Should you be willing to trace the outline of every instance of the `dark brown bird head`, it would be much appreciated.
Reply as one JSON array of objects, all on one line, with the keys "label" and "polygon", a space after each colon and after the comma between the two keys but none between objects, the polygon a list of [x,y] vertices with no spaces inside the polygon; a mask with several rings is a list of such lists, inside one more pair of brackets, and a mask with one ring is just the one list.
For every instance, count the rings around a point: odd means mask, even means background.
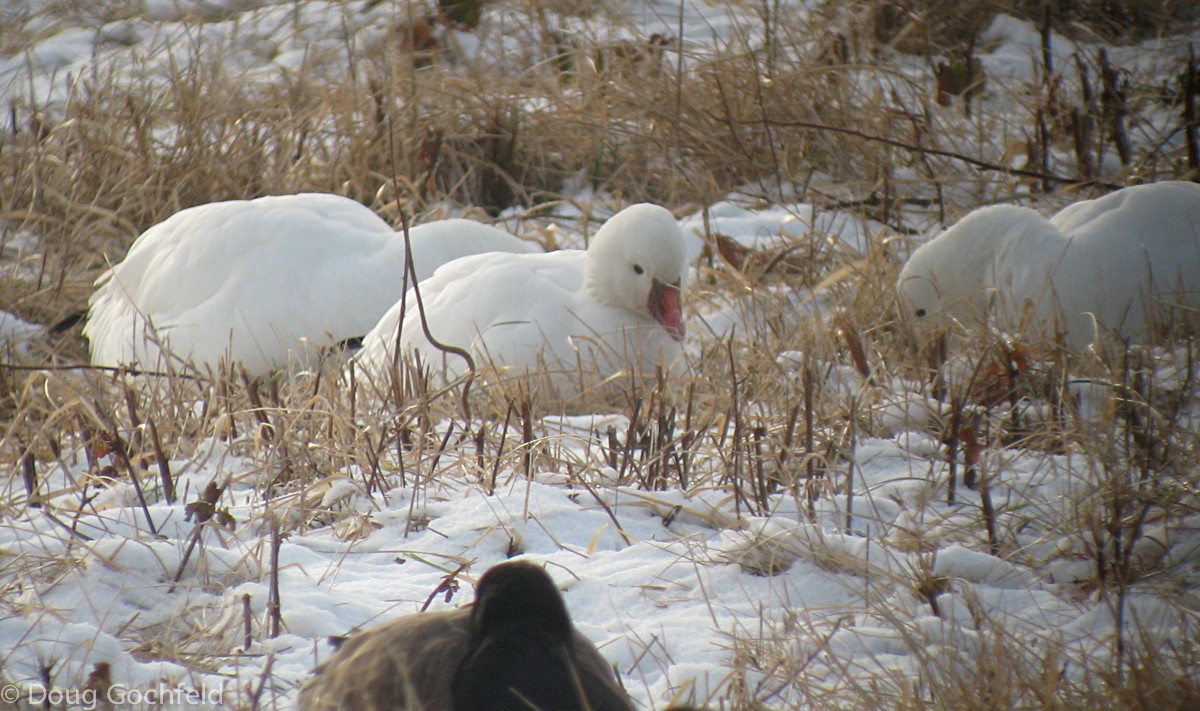
[{"label": "dark brown bird head", "polygon": [[548,574],[538,565],[523,561],[511,561],[494,566],[481,577],[478,585],[476,602],[472,614],[472,637],[477,644],[488,638],[512,633],[523,628],[535,628],[538,635],[564,643],[570,640],[573,630],[569,615],[559,591]]},{"label": "dark brown bird head", "polygon": [[527,562],[511,561],[493,567],[481,577],[471,618],[471,650],[456,672],[453,684],[453,711],[632,711],[633,705],[617,683],[611,670],[592,644],[575,631],[560,592],[543,568]]}]

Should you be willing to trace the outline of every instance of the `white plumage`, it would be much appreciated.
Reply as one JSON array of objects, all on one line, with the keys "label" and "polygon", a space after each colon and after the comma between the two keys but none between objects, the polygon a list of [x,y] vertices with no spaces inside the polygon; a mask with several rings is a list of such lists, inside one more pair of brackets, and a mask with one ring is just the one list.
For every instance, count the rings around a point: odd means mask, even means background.
[{"label": "white plumage", "polygon": [[[405,254],[403,237],[369,209],[353,200],[330,194],[297,194],[207,204],[185,209],[147,230],[133,243],[125,259],[98,278],[84,329],[94,365],[126,365],[147,370],[165,370],[164,350],[174,361],[189,361],[202,369],[215,368],[220,361],[241,361],[249,373],[259,375],[284,365],[303,348],[365,334],[403,293]],[[427,278],[438,266],[461,256],[492,250],[532,251],[534,247],[500,230],[465,219],[432,222],[410,229],[414,265],[418,278]]]},{"label": "white plumage", "polygon": [[1200,308],[1200,184],[1172,181],[1122,189],[1102,197],[1073,204],[1048,220],[1030,208],[1001,205],[978,209],[914,252],[898,278],[901,307],[919,324],[940,324],[951,318],[970,325],[989,317],[995,325],[1028,338],[1053,338],[1061,332],[1067,346],[1078,351],[1099,340],[1146,341],[1162,328]]},{"label": "white plumage", "polygon": [[[686,269],[685,244],[679,224],[666,209],[646,203],[627,207],[607,221],[595,235],[588,249],[536,254],[488,254],[465,258],[443,267],[419,285],[430,332],[440,342],[466,349],[478,364],[520,374],[536,371],[549,376],[555,394],[571,398],[617,372],[653,373],[657,365],[672,366],[678,361],[685,332],[679,292]],[[365,338],[355,363],[371,375],[386,373],[394,361],[396,342],[405,356],[414,357],[447,381],[467,372],[463,358],[437,350],[424,336],[414,294],[409,293],[403,313],[397,303]]]}]

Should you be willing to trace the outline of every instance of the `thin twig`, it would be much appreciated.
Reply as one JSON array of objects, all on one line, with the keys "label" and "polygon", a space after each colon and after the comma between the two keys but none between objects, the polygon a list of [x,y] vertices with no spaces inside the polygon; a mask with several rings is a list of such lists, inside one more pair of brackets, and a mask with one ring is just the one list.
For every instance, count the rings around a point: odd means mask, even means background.
[{"label": "thin twig", "polygon": [[[853,136],[868,141],[880,143],[916,153],[934,155],[960,161],[985,170],[1064,184],[1094,185],[1112,190],[1120,189],[1125,186],[1078,176],[1064,176],[1008,166],[976,158],[957,152],[917,146],[897,140],[871,134],[852,128],[799,120],[782,121],[773,119],[751,119],[738,122],[750,125],[754,124],[825,131]],[[720,118],[710,113],[710,118]]]},{"label": "thin twig", "polygon": [[[411,278],[412,292],[417,306],[419,318],[423,333],[429,343],[442,352],[457,355],[467,363],[468,373],[464,383],[462,399],[465,414],[470,418],[469,394],[470,388],[477,371],[475,362],[470,353],[462,348],[441,342],[431,334],[413,261],[409,221],[407,209],[399,209],[404,242],[406,279]],[[394,127],[389,117],[388,128],[389,155],[394,155]],[[395,172],[394,161],[391,165],[393,184],[399,195],[399,181]],[[400,328],[404,320],[404,314],[400,314]]]},{"label": "thin twig", "polygon": [[77,370],[139,376],[152,376],[184,379],[199,382],[206,382],[212,379],[205,376],[180,373],[170,373],[159,371],[134,368],[126,366],[104,366],[87,363],[74,363],[27,365],[11,363],[2,363],[0,367],[7,370],[20,371],[43,371],[52,372],[73,371]]},{"label": "thin twig", "polygon": [[582,476],[577,479],[593,498],[603,509],[613,524],[617,532],[627,546],[631,545],[635,542],[630,535],[624,530],[611,507],[602,499],[591,485]]},{"label": "thin twig", "polygon": [[271,522],[270,563],[270,582],[267,609],[269,622],[269,636],[273,639],[279,636],[282,624],[281,615],[281,603],[279,579],[279,556],[282,540],[280,528],[278,520],[272,518]]},{"label": "thin twig", "polygon": [[160,475],[164,498],[167,504],[174,504],[176,499],[176,492],[169,462],[161,443],[157,428],[151,418],[146,422]]},{"label": "thin twig", "polygon": [[1188,61],[1184,81],[1184,126],[1188,155],[1188,167],[1193,173],[1193,180],[1200,180],[1200,120],[1197,109],[1197,95],[1200,91],[1200,76],[1197,72],[1197,65],[1194,45],[1189,43]]}]

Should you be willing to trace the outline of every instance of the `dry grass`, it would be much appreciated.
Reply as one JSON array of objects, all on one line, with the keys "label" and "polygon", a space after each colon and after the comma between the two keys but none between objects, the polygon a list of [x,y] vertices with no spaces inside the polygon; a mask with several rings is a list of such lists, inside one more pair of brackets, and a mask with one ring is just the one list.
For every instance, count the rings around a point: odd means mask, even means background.
[{"label": "dry grass", "polygon": [[[567,454],[542,435],[538,409],[520,390],[480,395],[469,413],[454,395],[409,384],[404,394],[376,396],[342,379],[337,361],[257,384],[234,372],[212,379],[180,375],[148,390],[126,375],[88,370],[78,328],[6,358],[0,373],[0,455],[11,482],[0,506],[14,516],[42,498],[75,496],[83,513],[108,477],[138,480],[151,501],[165,496],[175,476],[162,462],[197,456],[216,438],[253,463],[250,477],[287,531],[332,525],[344,537],[361,535],[371,523],[325,495],[347,476],[372,501],[399,484],[427,491],[440,476],[461,476],[486,488],[513,471],[548,470],[594,486],[594,469],[610,464],[625,485],[728,491],[742,515],[765,515],[777,498],[791,496],[815,519],[819,502],[855,490],[855,449],[864,438],[888,435],[884,414],[899,398],[897,383],[922,383],[946,393],[944,410],[927,427],[961,477],[973,472],[979,493],[1005,472],[1006,453],[1074,453],[1085,462],[1065,510],[1030,512],[983,504],[955,535],[1014,562],[1054,557],[1016,535],[1032,522],[1090,563],[1092,573],[1074,584],[1124,612],[1131,587],[1153,585],[1188,563],[1155,556],[1152,538],[1195,513],[1197,430],[1191,415],[1195,383],[1167,383],[1139,356],[1094,363],[1088,377],[1117,385],[1113,419],[1099,422],[1073,417],[1065,364],[1052,361],[1024,377],[1020,392],[1052,412],[1037,432],[1022,427],[1005,380],[999,404],[973,400],[992,355],[974,357],[966,382],[947,380],[894,318],[891,288],[903,239],[982,200],[1004,199],[1033,178],[977,168],[960,157],[996,164],[993,117],[935,110],[935,72],[901,74],[878,59],[894,48],[929,56],[971,53],[962,43],[1002,4],[978,1],[963,15],[932,2],[852,4],[872,21],[858,28],[834,2],[803,23],[779,14],[774,3],[756,3],[766,30],[700,49],[646,38],[620,41],[565,32],[552,3],[527,4],[525,55],[474,67],[445,54],[428,63],[403,50],[405,15],[370,48],[345,43],[340,73],[313,57],[313,69],[270,84],[249,82],[204,59],[214,48],[194,43],[161,74],[128,82],[110,71],[76,78],[65,108],[20,105],[0,137],[0,247],[27,231],[39,236],[39,248],[6,249],[0,275],[0,303],[30,321],[48,324],[84,306],[93,280],[143,229],[183,207],[215,200],[306,190],[334,191],[362,201],[393,220],[401,208],[422,217],[473,205],[493,213],[521,205],[531,218],[570,196],[564,185],[587,185],[625,200],[649,199],[687,211],[740,190],[768,203],[801,199],[886,224],[865,255],[838,252],[816,234],[797,248],[807,272],[787,274],[782,262],[740,271],[712,258],[691,291],[694,304],[737,298],[753,316],[734,340],[704,339],[691,379],[629,391],[610,406],[630,423],[589,461]],[[1137,624],[1097,672],[1080,677],[1066,647],[1018,636],[980,612],[973,645],[957,659],[931,654],[928,635],[881,604],[882,621],[920,665],[916,674],[822,653],[845,620],[790,615],[730,640],[734,671],[713,703],[733,708],[771,707],[779,688],[794,688],[816,663],[843,666],[841,688],[803,687],[801,707],[912,708],[1184,708],[1198,699],[1196,623],[1180,620],[1191,646],[1163,650],[1139,643]],[[200,670],[237,642],[240,616],[197,609],[187,625],[149,627],[129,634],[140,656],[178,659]],[[1153,35],[1195,10],[1171,3],[1114,3],[1102,17],[1051,18],[1076,33]],[[1126,173],[1166,177],[1198,170],[1153,139],[1141,141]],[[954,586],[930,569],[871,572],[930,606]],[[992,88],[1026,111],[1029,126],[1056,111],[1045,86]],[[59,579],[81,560],[55,551],[20,565],[28,579]],[[82,455],[86,477],[64,493],[47,491],[43,473]],[[127,4],[62,3],[47,12],[68,17],[82,6],[107,21],[129,16]],[[1179,97],[1147,88],[1141,108],[1165,105],[1178,115]],[[792,297],[799,286],[815,289],[815,314],[801,315]],[[38,38],[4,30],[0,46],[7,54]],[[856,372],[865,384],[852,392],[834,385],[833,373]],[[1030,170],[1041,170],[1035,136],[1018,149]],[[872,516],[866,502],[850,502],[847,518]],[[954,490],[929,494],[932,513]],[[1194,341],[1175,354],[1190,368]],[[777,359],[785,351],[800,353],[798,364]],[[838,556],[809,554],[836,568]],[[199,573],[218,589],[222,575]],[[245,564],[262,572],[266,557]]]}]

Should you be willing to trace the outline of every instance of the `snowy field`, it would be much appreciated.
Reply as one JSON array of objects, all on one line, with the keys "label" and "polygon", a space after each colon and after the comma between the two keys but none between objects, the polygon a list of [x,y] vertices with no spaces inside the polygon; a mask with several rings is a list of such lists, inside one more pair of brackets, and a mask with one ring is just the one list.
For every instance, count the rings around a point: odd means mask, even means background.
[{"label": "snowy field", "polygon": [[[896,187],[909,198],[887,224],[852,207],[813,203],[786,185],[748,186],[698,205],[671,205],[692,242],[695,270],[687,293],[690,361],[700,367],[752,346],[780,346],[732,368],[761,367],[776,394],[703,414],[683,396],[677,407],[521,418],[450,415],[428,423],[400,458],[399,416],[361,402],[355,414],[305,418],[335,404],[329,381],[299,380],[315,394],[304,415],[266,409],[277,435],[207,413],[209,401],[175,402],[178,428],[202,433],[139,460],[140,485],[121,475],[98,485],[97,472],[125,472],[120,453],[64,434],[58,447],[24,448],[16,405],[34,370],[7,375],[0,458],[6,477],[0,503],[0,704],[39,706],[48,687],[54,707],[91,708],[103,662],[120,707],[290,708],[313,666],[333,653],[328,639],[401,615],[468,604],[478,575],[514,553],[546,564],[580,630],[600,647],[641,709],[684,703],[722,708],[968,707],[972,688],[1010,690],[978,704],[1003,708],[1069,689],[1138,688],[1138,669],[1174,670],[1169,692],[1144,692],[1167,708],[1198,699],[1200,540],[1193,343],[1155,350],[1143,370],[1167,424],[1151,431],[1172,454],[1141,469],[1111,392],[1093,383],[1073,383],[1081,404],[1059,446],[1023,446],[1003,437],[1008,407],[986,408],[980,449],[955,457],[941,437],[955,405],[931,385],[867,347],[875,374],[868,380],[848,350],[773,339],[767,333],[834,331],[840,274],[831,267],[807,281],[717,277],[731,268],[701,253],[706,236],[718,232],[761,254],[811,240],[824,266],[883,259],[895,270],[909,251],[971,208],[1024,188],[1016,182],[924,184],[914,179]],[[384,27],[407,11],[404,3],[143,0],[112,16],[50,12],[51,2],[4,0],[0,104],[4,116],[55,115],[100,75],[152,91],[174,62],[200,53],[253,85],[288,82],[293,73],[343,75],[350,55],[385,42]],[[1016,168],[1006,148],[1025,134],[1021,86],[1033,85],[1044,47],[1037,26],[1002,14],[983,31],[978,55],[989,82],[968,120],[956,104],[929,120],[966,127],[952,150]],[[563,16],[562,26],[596,37],[681,36],[687,64],[702,67],[706,48],[763,41],[763,3],[621,1],[622,13]],[[583,184],[565,185],[569,199],[543,215],[511,207],[500,224],[542,243],[551,223],[557,247],[584,245],[585,222],[621,208],[622,198]],[[526,61],[529,2],[488,7],[479,30],[451,34],[463,73],[477,62]],[[1200,32],[1107,47],[1109,60],[1140,82],[1170,84]],[[1149,180],[1170,178],[1186,152],[1174,106],[1140,110],[1131,140],[1158,156],[1141,171]],[[110,378],[98,375],[96,385],[35,385],[65,409],[43,426],[78,433],[76,408],[113,403],[97,420],[121,422],[147,451],[158,436],[125,421],[132,407],[94,395]],[[890,73],[861,72],[862,91],[912,98],[929,91],[928,59],[893,52]],[[4,205],[0,265],[9,280],[25,278],[40,235],[19,227],[20,205]],[[41,331],[0,306],[0,332],[9,358],[36,359]],[[355,428],[357,441],[380,442],[374,462],[326,451],[314,429]],[[806,367],[820,383],[819,447],[804,451]],[[1054,35],[1052,49],[1063,68],[1101,45]],[[1031,395],[1020,404],[1026,427],[1050,429],[1052,404]],[[735,388],[730,381],[696,380],[689,394],[698,404]],[[1114,148],[1099,160],[1103,180],[1128,181]],[[1060,149],[1044,165],[1055,174],[1077,174],[1075,155]],[[855,320],[863,334],[896,318],[883,307]],[[1052,193],[1023,200],[1048,214],[1074,198]],[[1132,481],[1127,509],[1119,510],[1105,482]],[[211,481],[225,487],[207,515],[196,503]],[[970,349],[949,361],[950,380],[974,367]],[[1126,578],[1097,572],[1106,555],[1119,557]],[[798,23],[817,3],[782,3]],[[178,496],[168,502],[161,473],[168,470]],[[282,465],[301,484],[275,486]],[[36,501],[25,485],[31,467],[38,474]],[[964,486],[967,469],[977,470],[982,486]]]}]

